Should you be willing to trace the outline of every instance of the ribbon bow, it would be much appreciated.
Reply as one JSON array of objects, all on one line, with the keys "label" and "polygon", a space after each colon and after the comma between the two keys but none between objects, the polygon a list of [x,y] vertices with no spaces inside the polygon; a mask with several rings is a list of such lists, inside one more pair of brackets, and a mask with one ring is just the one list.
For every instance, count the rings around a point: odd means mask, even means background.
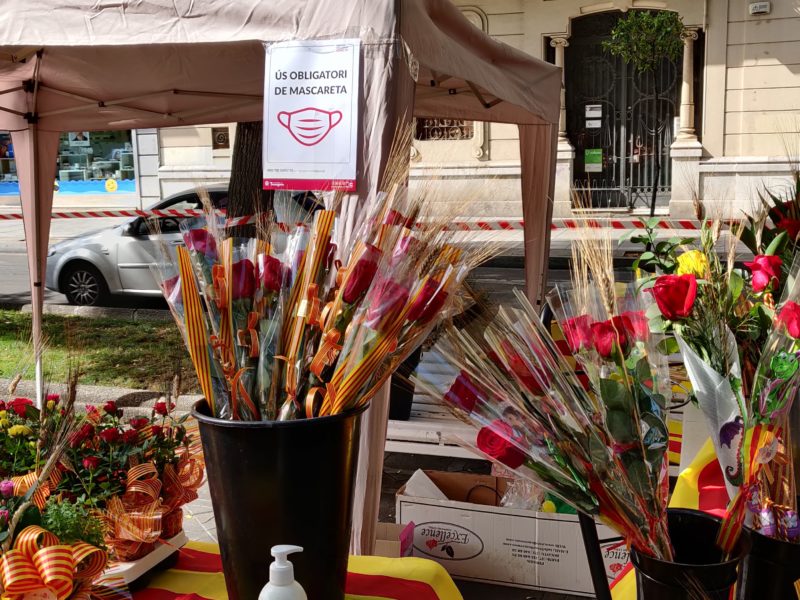
[{"label": "ribbon bow", "polygon": [[164,486],[164,502],[169,511],[173,510],[198,498],[197,491],[202,484],[204,477],[203,461],[186,455],[180,458],[176,467],[168,463],[164,468],[163,474]]},{"label": "ribbon bow", "polygon": [[[61,478],[61,472],[57,469],[53,469],[47,481],[43,482],[33,493],[31,500],[39,510],[43,509],[50,494],[52,489],[56,488]],[[24,496],[29,490],[38,480],[38,474],[33,471],[25,475],[10,477],[14,487],[14,496]]]},{"label": "ribbon bow", "polygon": [[13,599],[21,598],[27,593],[42,589],[48,590],[59,600],[66,600],[72,593],[76,583],[89,582],[100,575],[106,567],[107,557],[105,551],[84,542],[80,542],[70,545],[62,545],[55,535],[38,526],[28,526],[20,532],[12,550],[3,555],[0,561],[0,579],[6,595]]},{"label": "ribbon bow", "polygon": [[259,344],[257,327],[259,319],[259,312],[249,312],[248,315],[246,328],[238,330],[237,335],[239,345],[243,347],[249,347],[249,358],[257,358],[259,355]]},{"label": "ribbon bow", "polygon": [[342,333],[335,329],[327,331],[320,344],[319,349],[309,366],[311,372],[318,377],[321,377],[322,371],[333,364],[342,348],[338,343]]}]

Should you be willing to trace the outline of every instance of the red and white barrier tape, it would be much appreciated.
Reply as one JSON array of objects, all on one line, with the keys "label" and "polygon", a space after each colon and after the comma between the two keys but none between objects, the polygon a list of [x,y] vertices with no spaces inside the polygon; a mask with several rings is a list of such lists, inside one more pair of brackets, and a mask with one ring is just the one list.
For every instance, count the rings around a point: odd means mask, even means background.
[{"label": "red and white barrier tape", "polygon": [[[203,215],[203,211],[190,209],[182,210],[139,210],[107,210],[55,212],[50,215],[54,219],[69,219],[139,217],[197,217]],[[637,219],[590,219],[586,220],[568,219],[554,219],[551,225],[551,230],[570,229],[585,227],[627,230],[644,228],[643,223]],[[459,231],[518,231],[524,229],[524,222],[520,220],[492,220],[490,221],[458,221],[451,224],[447,229]],[[672,220],[666,219],[658,222],[656,229],[685,230],[700,230],[699,223],[689,220]],[[228,227],[248,224],[254,221],[254,215],[229,219],[227,223]],[[0,220],[18,220],[23,218],[22,213],[0,214]]]}]

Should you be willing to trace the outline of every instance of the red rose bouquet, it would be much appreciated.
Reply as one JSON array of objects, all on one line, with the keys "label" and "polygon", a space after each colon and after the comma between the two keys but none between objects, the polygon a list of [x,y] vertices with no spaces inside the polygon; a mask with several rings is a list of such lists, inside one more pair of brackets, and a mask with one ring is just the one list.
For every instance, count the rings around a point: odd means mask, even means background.
[{"label": "red rose bouquet", "polygon": [[[643,357],[602,377],[595,397],[584,389],[529,303],[518,293],[521,309],[500,308],[495,314],[481,308],[473,319],[446,327],[417,370],[416,382],[426,391],[442,400],[458,417],[477,428],[476,438],[461,440],[487,457],[546,488],[583,513],[599,516],[640,551],[669,560],[672,554],[666,527],[666,496],[665,429],[657,399],[658,381]],[[595,330],[598,356],[619,354],[624,365],[638,349],[633,325],[614,325],[614,321]],[[572,342],[590,334],[578,328]],[[628,379],[616,379],[621,374]]]},{"label": "red rose bouquet", "polygon": [[[403,187],[395,186],[374,196],[353,227],[353,242],[339,249],[334,243],[341,227],[334,210],[317,210],[311,223],[281,224],[262,219],[254,239],[228,238],[214,215],[192,222],[184,233],[187,248],[177,247],[177,267],[158,269],[170,305],[177,305],[172,312],[183,331],[203,391],[217,418],[282,420],[329,415],[349,410],[367,402],[392,372],[459,303],[459,288],[470,268],[485,259],[495,248],[457,249],[452,242],[465,238],[463,233],[448,230],[449,218],[435,215],[426,195],[409,195]],[[166,250],[161,259],[166,266],[173,262]],[[202,226],[203,234],[192,232]]]}]

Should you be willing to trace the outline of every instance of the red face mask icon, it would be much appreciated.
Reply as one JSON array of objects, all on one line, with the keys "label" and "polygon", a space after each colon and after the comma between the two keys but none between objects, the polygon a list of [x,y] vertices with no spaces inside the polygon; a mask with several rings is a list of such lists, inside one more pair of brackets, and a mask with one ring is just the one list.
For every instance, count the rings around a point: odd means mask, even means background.
[{"label": "red face mask icon", "polygon": [[296,141],[306,146],[313,146],[321,142],[335,126],[341,122],[343,114],[339,111],[327,111],[310,107],[291,112],[282,111],[277,114],[278,122],[287,129]]}]

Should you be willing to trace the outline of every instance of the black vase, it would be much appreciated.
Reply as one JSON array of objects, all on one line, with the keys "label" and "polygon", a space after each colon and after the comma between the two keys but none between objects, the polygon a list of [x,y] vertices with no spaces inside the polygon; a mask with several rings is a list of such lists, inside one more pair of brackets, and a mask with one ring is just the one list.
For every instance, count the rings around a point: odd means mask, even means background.
[{"label": "black vase", "polygon": [[800,578],[800,545],[764,536],[752,530],[750,534],[752,544],[751,551],[743,561],[737,588],[737,600],[779,600],[796,598],[794,582]]},{"label": "black vase", "polygon": [[288,544],[303,546],[303,552],[291,555],[296,580],[304,587],[309,599],[344,599],[351,526],[354,479],[359,443],[360,419],[365,407],[349,413],[319,418],[277,422],[224,420],[210,417],[206,401],[199,401],[193,408],[192,415],[198,420],[228,596],[232,600],[255,600],[269,578],[270,550],[273,545]]},{"label": "black vase", "polygon": [[731,557],[726,561],[715,543],[721,522],[719,518],[699,511],[680,509],[668,509],[668,527],[674,551],[674,562],[664,561],[632,550],[631,559],[636,571],[637,598],[641,600],[694,600],[701,598],[708,600],[729,600],[732,589],[737,580],[737,568],[750,546],[749,532],[744,531]]}]

